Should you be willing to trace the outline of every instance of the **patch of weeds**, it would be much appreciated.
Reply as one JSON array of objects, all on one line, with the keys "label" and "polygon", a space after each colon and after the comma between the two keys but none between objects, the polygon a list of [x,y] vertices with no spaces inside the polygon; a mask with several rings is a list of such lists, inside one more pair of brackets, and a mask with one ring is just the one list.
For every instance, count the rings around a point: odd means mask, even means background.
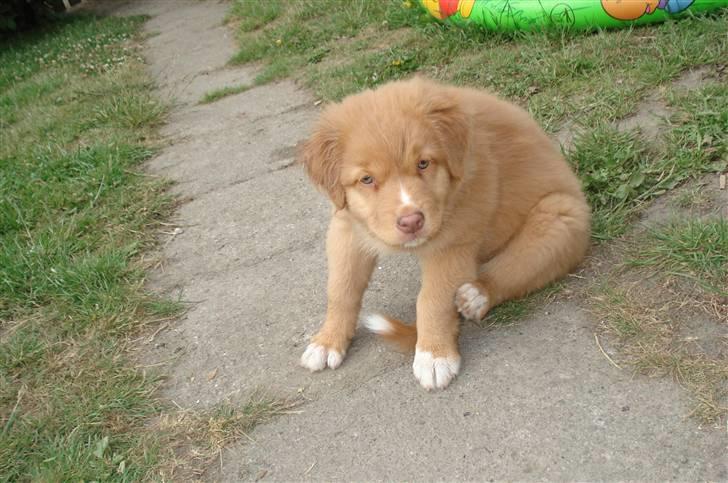
[{"label": "patch of weeds", "polygon": [[724,171],[728,166],[728,86],[724,83],[715,83],[687,93],[676,90],[671,91],[667,101],[679,112],[671,119],[675,127],[669,132],[668,139],[675,168],[683,171],[702,172],[706,171],[715,172]]},{"label": "patch of weeds", "polygon": [[367,54],[345,63],[333,69],[324,71],[319,74],[314,75],[309,85],[313,87],[314,85],[323,86],[327,89],[328,94],[334,98],[340,98],[354,90],[358,91],[363,89],[372,88],[388,81],[400,79],[406,77],[418,69],[421,61],[416,50],[407,48],[394,48],[378,52]]},{"label": "patch of weeds", "polygon": [[626,338],[638,336],[648,330],[646,317],[640,318],[633,312],[628,309],[627,298],[627,294],[620,290],[609,287],[606,284],[599,289],[598,294],[594,296],[592,300],[603,314],[612,306],[615,310],[609,313],[609,327],[619,338]]},{"label": "patch of weeds", "polygon": [[711,196],[706,191],[703,184],[695,184],[697,185],[688,187],[682,190],[671,200],[671,204],[678,209],[683,209],[702,208],[711,204]]},{"label": "patch of weeds", "polygon": [[633,214],[640,203],[674,186],[677,182],[663,176],[660,160],[654,160],[652,155],[641,142],[636,132],[621,132],[609,125],[601,125],[600,127],[576,137],[573,148],[568,157],[581,180],[586,194],[593,211],[592,229],[594,239],[606,240],[623,234],[628,226],[629,217]]},{"label": "patch of weeds", "polygon": [[227,19],[238,19],[238,27],[241,32],[251,32],[276,19],[281,13],[283,9],[283,0],[267,0],[263,2],[252,2],[248,0],[237,0],[232,3],[230,12]]},{"label": "patch of weeds", "polygon": [[259,74],[257,74],[254,80],[254,85],[261,85],[287,77],[300,63],[300,59],[293,60],[280,60],[274,61],[266,65]]},{"label": "patch of weeds", "polygon": [[609,124],[601,124],[578,135],[568,157],[582,181],[586,193],[593,210],[593,236],[598,240],[608,240],[624,234],[632,217],[644,203],[673,189],[681,183],[707,172],[716,172],[725,170],[728,138],[728,88],[714,85],[680,97],[674,97],[675,109],[679,109],[673,120],[673,127],[667,134],[664,153],[652,152],[637,131],[621,131]]},{"label": "patch of weeds", "polygon": [[225,97],[232,95],[238,94],[247,91],[252,87],[248,84],[242,84],[235,86],[229,86],[219,89],[214,90],[206,93],[201,101],[202,104],[209,103],[213,102]]},{"label": "patch of weeds", "polygon": [[638,249],[639,253],[629,261],[629,265],[641,267],[656,267],[663,275],[680,277],[694,283],[703,289],[721,296],[728,296],[728,221],[724,217],[705,220],[676,221],[648,231],[648,237],[642,239]]},{"label": "patch of weeds", "polygon": [[639,373],[651,376],[672,378],[691,395],[693,402],[692,416],[706,423],[718,423],[728,415],[728,361],[723,355],[712,356],[690,348],[680,330],[681,319],[690,315],[683,314],[679,303],[665,304],[658,309],[648,304],[650,296],[647,292],[629,293],[610,281],[609,286],[604,284],[592,297],[594,311],[601,317],[604,332],[616,336],[616,344],[620,354],[618,361],[623,370],[627,364]]},{"label": "patch of weeds", "polygon": [[105,124],[124,129],[135,129],[160,125],[169,108],[154,96],[151,83],[137,72],[120,74],[114,81],[113,85],[88,92],[97,98],[93,112],[93,116],[83,127],[89,129]]},{"label": "patch of weeds", "polygon": [[292,69],[296,68],[296,64],[287,61],[273,62],[266,65],[256,76],[251,84],[242,84],[235,86],[228,86],[206,93],[200,102],[203,104],[213,102],[225,97],[245,92],[255,86],[266,84],[273,81],[285,78],[289,75]]},{"label": "patch of weeds", "polygon": [[493,308],[478,325],[485,327],[497,325],[510,325],[524,318],[530,314],[535,307],[547,305],[552,300],[566,287],[566,281],[557,281],[533,293],[521,298],[507,301]]},{"label": "patch of weeds", "polygon": [[163,459],[159,469],[159,475],[165,480],[184,480],[201,477],[214,459],[218,457],[223,448],[243,438],[250,439],[249,433],[258,425],[278,415],[295,413],[295,409],[302,403],[302,399],[280,399],[257,393],[252,396],[246,404],[239,406],[228,403],[224,403],[210,409],[201,411],[179,411],[169,414],[163,414],[155,423],[156,429],[165,436]]},{"label": "patch of weeds", "polygon": [[[421,14],[414,8],[402,10],[401,2],[371,2],[367,0],[354,0],[342,3],[337,0],[300,0],[280,4],[283,8],[280,12],[278,21],[270,23],[259,31],[248,35],[244,29],[240,37],[242,49],[232,58],[232,63],[241,63],[259,60],[290,64],[292,58],[300,59],[296,62],[314,64],[320,62],[329,51],[336,50],[335,45],[354,37],[371,26],[376,25],[386,30],[397,28],[412,24]],[[242,19],[237,8],[233,7],[231,17]]]},{"label": "patch of weeds", "polygon": [[230,63],[234,65],[237,64],[242,64],[263,59],[265,57],[267,48],[263,39],[251,39],[246,42],[244,47],[242,48],[231,58]]},{"label": "patch of weeds", "polygon": [[486,326],[493,325],[505,325],[514,323],[516,321],[520,320],[530,312],[532,306],[531,301],[527,298],[511,300],[498,305],[489,312],[484,320],[480,322],[480,325]]},{"label": "patch of weeds", "polygon": [[315,64],[321,62],[331,51],[331,49],[326,47],[322,47],[317,49],[316,49],[310,54],[308,56],[306,60],[308,64]]}]

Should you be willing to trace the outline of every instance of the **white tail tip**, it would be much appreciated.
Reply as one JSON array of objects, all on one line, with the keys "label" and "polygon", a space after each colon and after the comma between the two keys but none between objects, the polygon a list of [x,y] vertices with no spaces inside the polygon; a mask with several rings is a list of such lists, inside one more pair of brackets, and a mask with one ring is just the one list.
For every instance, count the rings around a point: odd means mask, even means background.
[{"label": "white tail tip", "polygon": [[393,333],[393,329],[391,323],[385,318],[380,315],[376,314],[370,314],[363,319],[364,326],[370,331],[380,335]]}]

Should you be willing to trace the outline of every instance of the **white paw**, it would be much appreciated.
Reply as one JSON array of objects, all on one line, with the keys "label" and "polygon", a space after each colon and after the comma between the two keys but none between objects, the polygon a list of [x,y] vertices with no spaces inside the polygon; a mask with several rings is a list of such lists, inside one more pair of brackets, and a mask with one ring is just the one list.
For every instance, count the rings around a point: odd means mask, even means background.
[{"label": "white paw", "polygon": [[392,324],[385,318],[380,315],[376,314],[372,314],[367,316],[363,319],[363,323],[366,328],[370,331],[377,334],[384,335],[389,334],[393,331]]},{"label": "white paw", "polygon": [[328,349],[316,343],[310,343],[302,355],[300,362],[302,366],[312,371],[319,371],[324,369],[327,367],[334,369],[338,368],[341,364],[345,355],[333,349]]},{"label": "white paw", "polygon": [[413,366],[413,371],[416,378],[425,389],[430,390],[435,388],[442,389],[446,388],[459,371],[461,358],[460,356],[448,357],[441,357],[433,358],[432,353],[417,349],[415,355]]},{"label": "white paw", "polygon": [[477,287],[470,283],[465,283],[457,290],[455,300],[457,310],[467,319],[477,321],[483,320],[488,310],[489,301],[487,296],[483,295]]}]

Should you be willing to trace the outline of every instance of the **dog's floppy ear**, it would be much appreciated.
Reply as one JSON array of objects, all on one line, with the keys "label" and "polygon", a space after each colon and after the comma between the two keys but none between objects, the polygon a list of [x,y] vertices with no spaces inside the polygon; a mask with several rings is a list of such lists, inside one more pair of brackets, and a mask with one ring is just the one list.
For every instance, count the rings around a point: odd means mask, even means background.
[{"label": "dog's floppy ear", "polygon": [[467,116],[463,110],[458,98],[455,94],[442,89],[431,90],[428,96],[428,104],[426,108],[426,115],[434,127],[436,135],[447,154],[447,163],[451,176],[456,179],[462,179],[465,171],[465,158],[468,149],[469,127]]},{"label": "dog's floppy ear", "polygon": [[340,182],[341,157],[340,138],[340,132],[331,122],[323,118],[319,123],[310,138],[304,142],[299,151],[298,161],[303,165],[309,177],[316,186],[327,194],[338,209],[343,209],[346,204],[345,191]]}]

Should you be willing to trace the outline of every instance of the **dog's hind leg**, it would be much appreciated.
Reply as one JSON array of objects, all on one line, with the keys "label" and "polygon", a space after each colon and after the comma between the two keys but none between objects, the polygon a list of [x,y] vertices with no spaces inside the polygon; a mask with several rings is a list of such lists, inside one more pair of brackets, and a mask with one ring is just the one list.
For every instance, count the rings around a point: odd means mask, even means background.
[{"label": "dog's hind leg", "polygon": [[590,215],[588,206],[581,196],[562,193],[553,193],[541,199],[529,213],[521,229],[500,252],[482,266],[477,279],[461,285],[456,294],[455,303],[459,312],[468,319],[481,320],[492,307],[504,301],[525,295],[565,275],[582,260],[589,245],[590,235]]}]

